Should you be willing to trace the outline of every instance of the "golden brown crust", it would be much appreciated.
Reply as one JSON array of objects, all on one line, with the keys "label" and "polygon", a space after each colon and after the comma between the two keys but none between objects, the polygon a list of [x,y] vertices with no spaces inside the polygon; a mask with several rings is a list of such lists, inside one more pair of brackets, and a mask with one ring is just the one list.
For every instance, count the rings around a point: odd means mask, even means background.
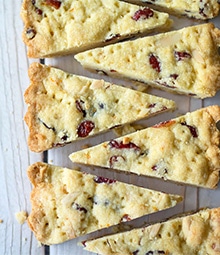
[{"label": "golden brown crust", "polygon": [[220,106],[216,105],[211,105],[213,106],[210,106],[206,108],[209,113],[212,117],[216,123],[220,120]]},{"label": "golden brown crust", "polygon": [[[101,80],[90,79],[85,77],[69,74],[58,69],[36,63],[32,63],[29,70],[30,85],[25,92],[24,97],[28,107],[27,112],[24,119],[30,129],[28,141],[29,148],[37,153],[57,146],[62,146],[75,140],[80,139],[106,131],[114,126],[126,124],[140,119],[149,117],[174,108],[175,104],[173,101],[157,97],[105,82]],[[85,122],[93,124],[92,128],[90,132],[82,135],[78,132]],[[132,102],[127,99],[132,98]]]},{"label": "golden brown crust", "polygon": [[28,168],[28,175],[30,180],[34,187],[31,193],[31,198],[32,210],[28,218],[28,224],[38,240],[45,244],[51,244],[60,243],[79,236],[126,221],[157,211],[174,206],[183,199],[179,196],[171,195],[123,183],[113,180],[84,173],[78,171],[50,165],[38,162]]}]

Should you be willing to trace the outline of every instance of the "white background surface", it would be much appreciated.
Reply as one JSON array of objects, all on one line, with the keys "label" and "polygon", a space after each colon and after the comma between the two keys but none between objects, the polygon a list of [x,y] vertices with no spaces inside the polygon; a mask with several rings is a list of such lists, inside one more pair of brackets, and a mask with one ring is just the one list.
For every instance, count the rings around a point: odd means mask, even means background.
[{"label": "white background surface", "polygon": [[[84,237],[80,238],[58,245],[54,245],[47,249],[43,246],[40,246],[26,224],[20,225],[15,219],[14,214],[19,211],[23,210],[30,212],[31,207],[29,199],[31,188],[29,181],[26,174],[26,170],[29,165],[37,161],[47,161],[54,164],[67,167],[74,167],[68,158],[69,154],[77,149],[81,149],[83,144],[96,144],[113,136],[113,133],[109,133],[98,136],[91,139],[74,143],[62,148],[50,150],[48,153],[40,154],[30,152],[26,143],[28,131],[23,119],[27,107],[24,103],[23,94],[29,83],[27,72],[30,62],[37,61],[28,59],[26,55],[26,48],[21,39],[21,35],[23,26],[20,16],[21,0],[16,1],[12,0],[0,0],[0,56],[1,60],[0,77],[0,130],[1,138],[0,142],[1,146],[0,161],[0,218],[3,222],[0,225],[0,255],[37,255],[49,253],[52,255],[64,255],[68,254],[77,255],[87,255],[92,254],[82,250],[82,248],[77,246],[77,242],[86,238]],[[86,170],[96,174],[100,174],[127,182],[160,190],[184,195],[185,199],[183,203],[172,209],[156,214],[144,217],[134,222],[134,226],[141,226],[146,222],[160,220],[185,211],[195,210],[201,207],[216,207],[220,206],[220,188],[213,191],[191,187],[187,187],[133,175],[126,175],[113,172],[109,170],[104,171],[87,168]],[[185,96],[173,95],[168,93],[151,89],[147,92],[175,100],[179,108],[173,113],[162,114],[157,117],[146,121],[141,121],[145,125],[150,125],[208,105],[219,104],[220,100],[220,92],[214,98],[205,100],[193,99]],[[79,64],[74,61],[73,56],[45,60],[45,64],[51,64],[64,70],[73,73],[85,75],[91,77],[101,77],[108,81],[116,81],[107,77],[95,75],[85,71]],[[175,18],[174,29],[193,24],[192,20],[183,18],[179,19]],[[220,19],[219,17],[212,21],[220,28]],[[131,83],[117,80],[118,84],[126,84],[131,85]],[[104,231],[97,233],[95,235],[100,235]],[[108,230],[111,231],[115,230],[115,228]],[[131,222],[127,225],[131,226]]]}]

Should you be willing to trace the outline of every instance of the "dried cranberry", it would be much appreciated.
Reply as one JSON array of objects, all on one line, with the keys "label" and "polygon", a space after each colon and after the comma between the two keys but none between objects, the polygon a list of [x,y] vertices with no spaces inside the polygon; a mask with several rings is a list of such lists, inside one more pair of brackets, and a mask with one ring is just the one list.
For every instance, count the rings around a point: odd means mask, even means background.
[{"label": "dried cranberry", "polygon": [[181,51],[176,51],[175,50],[174,55],[177,61],[180,61],[184,59],[189,58],[187,59],[191,58],[191,54],[187,52]]},{"label": "dried cranberry", "polygon": [[109,144],[111,148],[122,149],[131,149],[140,150],[140,147],[139,147],[135,144],[131,142],[125,144],[124,145],[122,141],[120,142],[119,142],[115,140],[111,140],[109,143]]},{"label": "dried cranberry", "polygon": [[86,112],[83,108],[84,101],[80,99],[81,100],[76,100],[75,104],[76,102],[76,106],[77,110],[83,114],[83,117],[86,117]]},{"label": "dried cranberry", "polygon": [[78,137],[87,137],[92,130],[94,129],[95,125],[92,121],[86,120],[82,122],[79,126],[77,130],[77,133]]},{"label": "dried cranberry", "polygon": [[130,216],[127,214],[123,215],[123,217],[121,218],[121,222],[125,222],[130,221],[132,220]]},{"label": "dried cranberry", "polygon": [[66,141],[68,138],[68,136],[67,135],[63,135],[61,138],[62,141]]},{"label": "dried cranberry", "polygon": [[198,134],[196,128],[192,126],[186,124],[186,122],[182,122],[181,125],[183,125],[189,128],[190,131],[193,137],[196,138],[198,137]]},{"label": "dried cranberry", "polygon": [[158,72],[162,71],[161,70],[161,65],[158,57],[156,56],[152,53],[149,55],[149,62],[152,68],[156,70]]},{"label": "dried cranberry", "polygon": [[81,211],[85,213],[87,213],[87,209],[83,207],[76,203],[75,202],[76,210]]},{"label": "dried cranberry", "polygon": [[47,5],[54,7],[55,9],[59,9],[61,5],[62,2],[57,0],[47,0],[45,1]]},{"label": "dried cranberry", "polygon": [[157,170],[157,165],[154,165],[154,167],[153,165],[151,169],[155,171]]},{"label": "dried cranberry", "polygon": [[81,242],[84,247],[86,247],[86,242],[88,241],[83,241]]},{"label": "dried cranberry", "polygon": [[116,180],[113,180],[108,178],[96,176],[94,179],[95,182],[100,184],[101,183],[111,184],[116,182]]},{"label": "dried cranberry", "polygon": [[156,103],[152,103],[154,104],[151,104],[147,107],[150,108],[154,108],[156,105]]},{"label": "dried cranberry", "polygon": [[147,7],[143,8],[145,9],[140,9],[136,11],[132,17],[133,20],[137,21],[141,19],[142,20],[147,19],[151,17],[153,17],[154,13],[153,10]]},{"label": "dried cranberry", "polygon": [[44,12],[40,9],[36,7],[35,10],[35,11],[38,15],[42,15],[43,13]]},{"label": "dried cranberry", "polygon": [[120,155],[115,155],[111,157],[109,161],[110,165],[110,167],[114,167],[113,166],[116,161],[117,163],[119,158],[120,158],[124,160],[126,159],[122,156]]},{"label": "dried cranberry", "polygon": [[175,121],[174,120],[171,120],[167,121],[161,122],[153,126],[155,128],[168,127],[175,123]]},{"label": "dried cranberry", "polygon": [[173,78],[175,81],[177,79],[179,75],[177,74],[172,74],[171,73],[170,78]]}]

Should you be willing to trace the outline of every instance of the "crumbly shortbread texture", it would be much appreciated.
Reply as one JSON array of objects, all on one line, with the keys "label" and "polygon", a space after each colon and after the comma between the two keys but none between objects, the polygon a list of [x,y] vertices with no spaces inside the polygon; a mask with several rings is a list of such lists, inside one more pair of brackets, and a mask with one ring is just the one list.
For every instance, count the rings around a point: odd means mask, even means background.
[{"label": "crumbly shortbread texture", "polygon": [[128,2],[137,3],[137,4],[144,3],[154,4],[151,6],[156,7],[161,7],[166,11],[172,14],[177,15],[186,15],[186,16],[198,19],[204,20],[211,19],[215,17],[219,14],[220,6],[220,4],[218,0],[174,0],[167,1],[161,0],[128,0]]},{"label": "crumbly shortbread texture", "polygon": [[146,7],[142,7],[116,0],[98,0],[94,1],[84,0],[34,0],[24,0],[21,11],[21,16],[24,22],[23,39],[24,43],[28,46],[28,56],[32,58],[39,58],[56,56],[75,53],[87,49],[132,36],[139,33],[148,33],[160,28],[169,28],[171,23],[168,13],[161,13],[150,9]]},{"label": "crumbly shortbread texture", "polygon": [[86,250],[105,255],[172,255],[216,255],[220,255],[220,245],[219,247],[220,239],[220,208],[215,208],[213,209],[205,209],[201,210],[197,213],[168,220],[164,222],[151,225],[144,228],[136,229],[126,232],[108,236],[94,240],[88,241],[84,243]]},{"label": "crumbly shortbread texture", "polygon": [[124,87],[115,85],[101,80],[90,79],[85,77],[70,74],[58,69],[37,63],[33,63],[29,69],[29,74],[31,83],[24,95],[25,101],[29,106],[26,114],[25,119],[30,131],[29,133],[28,144],[32,151],[39,152],[58,146],[64,145],[73,141],[87,137],[108,130],[113,127],[138,120],[142,118],[146,118],[165,111],[176,108],[173,101],[154,96]]},{"label": "crumbly shortbread texture", "polygon": [[85,68],[92,70],[102,70],[109,75],[135,80],[151,85],[157,88],[177,93],[184,94],[200,98],[213,97],[220,88],[220,58],[218,50],[220,43],[220,30],[210,23],[200,25],[188,27],[175,31],[140,38],[132,41],[128,41],[91,50],[77,54],[75,57]]},{"label": "crumbly shortbread texture", "polygon": [[220,120],[220,106],[209,106],[168,121],[163,122],[156,125],[110,141],[102,143],[98,145],[71,154],[70,159],[74,162],[85,164],[101,166],[108,168],[112,168],[128,172],[160,178],[167,180],[209,188],[216,188],[219,180],[220,160],[220,133],[215,124]]},{"label": "crumbly shortbread texture", "polygon": [[44,244],[53,244],[60,243],[85,234],[123,222],[129,221],[138,217],[174,206],[183,199],[180,196],[167,194],[123,183],[113,180],[84,173],[78,171],[38,162],[30,166],[28,170],[28,175],[30,180],[34,187],[31,193],[32,210],[28,217],[28,222],[30,227],[39,241]]}]

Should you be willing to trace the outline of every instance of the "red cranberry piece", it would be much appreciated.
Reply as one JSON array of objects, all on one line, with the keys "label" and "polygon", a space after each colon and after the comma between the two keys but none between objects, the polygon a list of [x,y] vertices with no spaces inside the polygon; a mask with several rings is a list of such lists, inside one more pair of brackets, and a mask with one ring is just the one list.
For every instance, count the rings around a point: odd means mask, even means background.
[{"label": "red cranberry piece", "polygon": [[86,112],[83,108],[84,101],[80,99],[81,100],[76,100],[76,106],[77,110],[83,114],[83,118],[84,117],[86,116]]},{"label": "red cranberry piece", "polygon": [[119,158],[120,158],[124,160],[126,159],[122,156],[118,155],[115,155],[111,157],[109,161],[110,163],[110,167],[114,167],[113,166],[116,161],[117,163]]},{"label": "red cranberry piece", "polygon": [[154,171],[158,170],[157,169],[157,165],[154,165],[154,167],[153,165],[151,169]]},{"label": "red cranberry piece", "polygon": [[38,15],[42,15],[43,13],[44,12],[40,9],[36,7],[35,10]]},{"label": "red cranberry piece", "polygon": [[88,241],[83,241],[81,242],[84,247],[86,247],[86,242]]},{"label": "red cranberry piece", "polygon": [[61,138],[62,141],[66,141],[68,138],[68,136],[67,135],[63,135]]},{"label": "red cranberry piece", "polygon": [[150,108],[154,108],[156,105],[156,103],[152,103],[154,104],[151,104],[147,107]]},{"label": "red cranberry piece", "polygon": [[191,54],[187,52],[181,51],[176,51],[175,50],[174,55],[177,61],[180,61],[187,58],[190,59],[191,58]]},{"label": "red cranberry piece", "polygon": [[100,184],[101,183],[111,184],[116,182],[116,180],[113,180],[108,178],[96,176],[94,179],[95,182]]},{"label": "red cranberry piece", "polygon": [[135,144],[131,142],[125,144],[124,145],[122,141],[120,142],[119,142],[115,140],[111,140],[109,143],[109,144],[111,148],[122,149],[131,149],[140,150],[140,147],[139,147]]},{"label": "red cranberry piece", "polygon": [[130,216],[127,214],[123,215],[123,217],[121,218],[121,222],[125,222],[130,221],[132,220]]},{"label": "red cranberry piece", "polygon": [[45,1],[47,5],[54,7],[55,9],[59,9],[61,5],[62,2],[57,0],[47,0]]},{"label": "red cranberry piece", "polygon": [[161,72],[161,65],[158,57],[156,56],[152,53],[149,55],[149,62],[152,68],[156,70],[158,73]]},{"label": "red cranberry piece", "polygon": [[75,202],[76,210],[81,211],[85,213],[87,213],[87,209],[83,207],[76,203]]},{"label": "red cranberry piece", "polygon": [[170,78],[173,78],[175,81],[177,79],[179,75],[177,74],[172,74],[171,73]]},{"label": "red cranberry piece", "polygon": [[95,125],[92,121],[86,120],[82,122],[79,126],[77,130],[77,135],[80,137],[87,137],[92,130],[94,129]]},{"label": "red cranberry piece", "polygon": [[141,19],[142,20],[149,19],[147,18],[153,17],[154,13],[153,10],[147,7],[146,8],[137,10],[132,17],[133,20],[137,21]]},{"label": "red cranberry piece", "polygon": [[190,131],[193,137],[196,138],[198,137],[198,134],[196,128],[192,126],[186,124],[186,122],[182,122],[181,125],[183,125],[189,128]]}]

